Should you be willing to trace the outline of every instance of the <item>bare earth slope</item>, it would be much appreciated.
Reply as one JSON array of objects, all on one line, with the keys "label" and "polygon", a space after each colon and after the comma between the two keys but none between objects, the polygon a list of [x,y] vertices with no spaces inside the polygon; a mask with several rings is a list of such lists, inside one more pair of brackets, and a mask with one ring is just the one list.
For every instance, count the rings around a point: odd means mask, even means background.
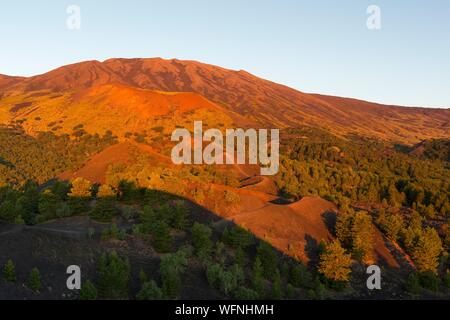
[{"label": "bare earth slope", "polygon": [[[268,127],[296,127],[303,125],[320,127],[339,135],[354,133],[402,143],[413,144],[425,139],[433,138],[449,138],[450,109],[430,109],[389,106],[351,99],[308,94],[259,78],[244,71],[235,71],[194,61],[154,59],[111,59],[104,62],[90,61],[65,66],[41,75],[25,78],[0,77],[0,122],[6,122],[26,118],[24,126],[32,127],[36,125],[34,118],[41,117],[36,107],[45,108],[53,107],[56,102],[65,108],[65,116],[82,119],[85,110],[108,107],[112,110],[123,109],[128,112],[138,109],[135,113],[145,118],[158,111],[159,105],[145,104],[141,99],[134,100],[125,92],[98,90],[94,88],[111,85],[124,91],[147,89],[151,91],[178,92],[194,92],[214,104],[235,121],[237,125],[245,126],[249,124]],[[77,97],[88,89],[93,93],[98,92],[100,102],[98,106],[94,95],[85,109],[70,108],[78,101]],[[42,112],[46,122],[57,120],[58,113]],[[173,109],[183,108],[184,102],[170,104]],[[128,101],[128,107],[121,103],[115,103],[118,99]],[[29,105],[21,106],[25,101]],[[112,98],[105,98],[110,93]],[[124,127],[129,123],[123,121]]]}]

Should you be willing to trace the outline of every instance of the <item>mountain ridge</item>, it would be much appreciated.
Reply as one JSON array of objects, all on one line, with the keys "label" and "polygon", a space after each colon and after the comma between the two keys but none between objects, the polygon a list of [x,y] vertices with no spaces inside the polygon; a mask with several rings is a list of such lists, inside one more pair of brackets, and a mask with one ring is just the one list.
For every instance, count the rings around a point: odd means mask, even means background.
[{"label": "mountain ridge", "polygon": [[[398,143],[412,144],[431,138],[450,138],[450,109],[391,106],[355,99],[305,93],[281,84],[260,78],[242,70],[237,71],[195,61],[174,59],[168,60],[160,58],[136,59],[112,58],[102,62],[95,60],[81,62],[60,67],[43,74],[25,78],[0,76],[0,110],[3,114],[0,120],[6,122],[19,118],[24,115],[42,118],[38,109],[33,109],[34,105],[43,105],[38,101],[28,101],[31,96],[41,95],[50,97],[43,104],[50,105],[49,99],[59,94],[67,95],[67,99],[59,102],[70,108],[72,97],[87,89],[108,85],[165,92],[192,92],[200,95],[212,103],[222,108],[224,113],[233,118],[237,125],[250,123],[254,126],[283,128],[305,126],[319,127],[341,136],[356,134]],[[30,107],[25,107],[19,112],[13,107],[24,102],[31,103]],[[70,119],[71,115],[64,114]]]}]

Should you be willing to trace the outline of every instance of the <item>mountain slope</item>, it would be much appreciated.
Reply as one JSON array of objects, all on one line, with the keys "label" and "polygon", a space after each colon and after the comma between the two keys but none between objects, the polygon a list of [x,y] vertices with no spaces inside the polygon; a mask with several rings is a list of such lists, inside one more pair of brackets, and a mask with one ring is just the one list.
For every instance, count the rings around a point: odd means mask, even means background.
[{"label": "mountain slope", "polygon": [[[106,85],[167,92],[193,92],[202,96],[219,107],[240,126],[287,127],[297,127],[303,125],[319,127],[341,136],[353,133],[401,143],[413,144],[425,139],[436,138],[449,138],[450,109],[407,108],[382,105],[358,100],[303,93],[282,85],[259,78],[244,71],[235,71],[193,61],[154,59],[111,59],[103,62],[89,61],[62,67],[44,74],[28,78],[9,80],[0,100],[0,121],[6,122],[26,116],[27,121],[23,126],[32,128],[35,123],[28,117],[25,109],[18,112],[14,107],[24,102],[42,105],[48,104],[49,99],[57,99],[58,95],[66,95],[65,107],[70,113],[71,104],[81,92]],[[110,98],[101,99],[108,100],[107,105],[113,107],[117,100],[129,99],[127,112],[138,110],[137,114],[155,114],[157,106],[143,104],[138,100],[134,100],[127,94],[119,95],[115,90]],[[183,104],[172,103],[172,108],[183,108]],[[96,107],[96,102],[93,98],[89,105]],[[60,119],[45,119],[49,122]],[[127,126],[125,121],[120,125]],[[76,113],[84,113],[77,109]],[[103,97],[105,92],[100,90]],[[109,128],[114,131],[117,127]],[[2,81],[0,77],[0,90]]]}]

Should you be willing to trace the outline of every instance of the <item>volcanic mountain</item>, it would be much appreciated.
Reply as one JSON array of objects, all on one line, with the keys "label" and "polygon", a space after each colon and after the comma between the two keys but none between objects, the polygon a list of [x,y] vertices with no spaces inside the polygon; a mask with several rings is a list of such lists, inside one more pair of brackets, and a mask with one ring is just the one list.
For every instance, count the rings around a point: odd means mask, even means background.
[{"label": "volcanic mountain", "polygon": [[194,61],[153,59],[111,59],[103,62],[89,61],[65,66],[44,74],[27,78],[0,76],[0,121],[6,123],[19,120],[29,132],[42,131],[57,123],[56,131],[67,132],[79,124],[84,124],[87,131],[100,132],[108,129],[120,135],[128,131],[140,131],[163,124],[161,117],[173,118],[186,113],[204,117],[207,112],[218,115],[219,121],[214,121],[215,117],[206,117],[217,125],[232,122],[238,126],[276,127],[280,128],[306,126],[320,127],[341,136],[353,133],[394,142],[412,144],[430,138],[449,138],[450,109],[410,108],[382,105],[359,100],[304,93],[257,77],[245,71],[235,71]]}]

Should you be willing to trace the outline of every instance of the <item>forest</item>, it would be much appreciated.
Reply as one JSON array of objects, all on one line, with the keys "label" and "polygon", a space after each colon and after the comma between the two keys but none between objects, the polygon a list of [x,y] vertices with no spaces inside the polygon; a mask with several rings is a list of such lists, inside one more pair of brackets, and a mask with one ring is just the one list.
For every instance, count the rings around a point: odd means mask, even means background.
[{"label": "forest", "polygon": [[[307,128],[282,132],[281,167],[275,181],[282,197],[294,201],[309,195],[317,195],[335,203],[340,210],[333,228],[334,241],[319,244],[317,261],[307,265],[275,250],[269,243],[257,238],[244,228],[231,224],[218,229],[211,219],[200,218],[190,203],[213,207],[209,202],[214,198],[224,201],[229,209],[239,201],[239,196],[229,191],[217,195],[209,186],[214,183],[237,187],[239,182],[235,175],[206,166],[185,167],[181,170],[150,164],[146,156],[139,156],[133,165],[116,164],[109,167],[105,184],[94,184],[82,178],[45,184],[58,173],[81,165],[88,155],[93,154],[117,141],[110,133],[100,136],[87,134],[78,126],[72,136],[56,136],[51,133],[42,133],[35,137],[28,136],[19,128],[4,128],[0,131],[1,157],[0,220],[12,224],[33,226],[51,220],[82,215],[109,226],[98,235],[100,243],[126,243],[140,238],[161,256],[157,272],[144,270],[139,273],[140,289],[133,291],[129,288],[131,266],[129,260],[114,250],[108,250],[99,258],[96,276],[84,282],[79,299],[176,299],[182,292],[184,275],[192,266],[199,266],[209,286],[220,298],[253,299],[269,298],[276,299],[319,299],[330,298],[348,289],[354,279],[355,265],[368,266],[374,259],[374,228],[380,229],[388,240],[399,245],[411,258],[415,267],[404,280],[404,290],[412,297],[428,292],[447,294],[450,286],[450,232],[448,225],[450,214],[450,165],[444,156],[446,143],[430,143],[422,157],[413,156],[386,143],[356,136],[337,137],[323,131]],[[23,282],[31,290],[39,293],[41,271],[33,267],[27,279],[17,279],[14,266],[21,262],[7,259],[3,268],[3,279],[11,283]],[[87,236],[95,238],[95,230],[89,230]],[[120,222],[126,222],[131,228],[124,228]]]}]

